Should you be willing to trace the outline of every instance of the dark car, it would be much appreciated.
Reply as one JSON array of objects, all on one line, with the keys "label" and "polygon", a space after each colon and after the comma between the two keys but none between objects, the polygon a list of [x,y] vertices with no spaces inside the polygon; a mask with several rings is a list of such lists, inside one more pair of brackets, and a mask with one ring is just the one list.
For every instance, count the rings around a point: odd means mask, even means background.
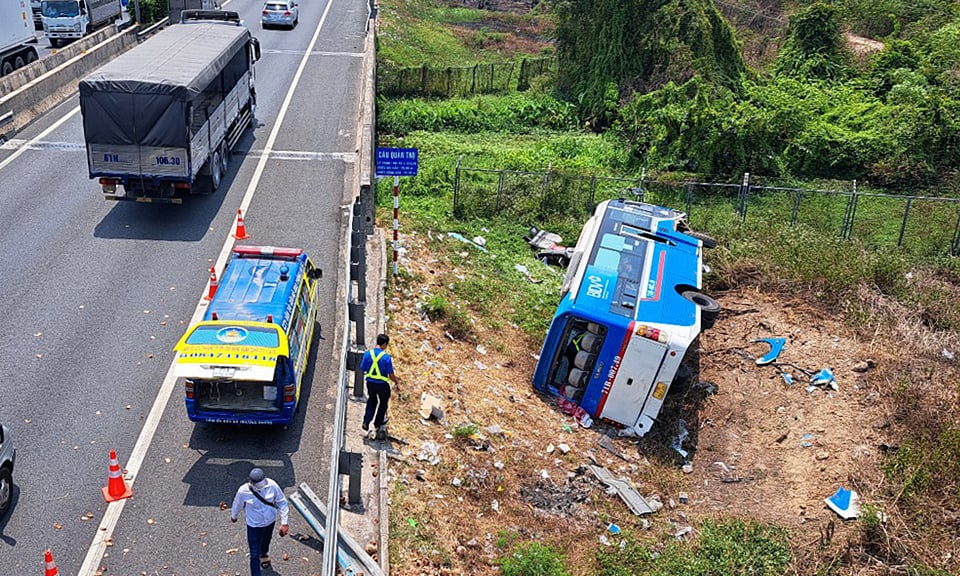
[{"label": "dark car", "polygon": [[0,517],[2,517],[10,506],[13,494],[13,485],[12,476],[16,454],[10,430],[6,426],[0,425]]}]

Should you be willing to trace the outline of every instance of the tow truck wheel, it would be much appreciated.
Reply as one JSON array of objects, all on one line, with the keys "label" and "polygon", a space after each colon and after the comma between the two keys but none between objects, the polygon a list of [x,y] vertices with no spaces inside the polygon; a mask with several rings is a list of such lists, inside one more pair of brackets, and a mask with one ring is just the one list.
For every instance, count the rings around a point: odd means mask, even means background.
[{"label": "tow truck wheel", "polygon": [[0,74],[0,75],[5,76],[13,72],[14,69],[12,64],[7,60],[8,61],[3,61],[2,68],[2,74]]},{"label": "tow truck wheel", "polygon": [[23,68],[26,64],[26,63],[22,56],[17,56],[14,63],[14,69],[19,69]]},{"label": "tow truck wheel", "polygon": [[27,56],[27,64],[30,64],[38,60],[38,56],[37,55],[34,51],[30,51]]},{"label": "tow truck wheel", "polygon": [[13,492],[12,474],[9,468],[5,467],[0,468],[0,517],[2,517],[10,506],[12,498]]},{"label": "tow truck wheel", "polygon": [[681,296],[699,307],[701,311],[701,330],[705,330],[711,328],[714,324],[721,310],[720,304],[714,298],[695,290],[687,290],[682,293]]},{"label": "tow truck wheel", "polygon": [[213,154],[210,160],[210,167],[212,187],[214,191],[218,190],[222,179],[220,154],[219,150],[213,152]]}]

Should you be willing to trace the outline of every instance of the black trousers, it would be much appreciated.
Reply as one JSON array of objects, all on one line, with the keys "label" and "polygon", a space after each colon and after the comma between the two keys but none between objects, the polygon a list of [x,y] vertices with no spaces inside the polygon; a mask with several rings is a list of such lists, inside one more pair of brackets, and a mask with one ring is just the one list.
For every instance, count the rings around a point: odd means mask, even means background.
[{"label": "black trousers", "polygon": [[365,425],[369,425],[372,421],[375,427],[379,428],[385,423],[387,411],[391,394],[390,386],[388,382],[367,380],[366,385],[368,397],[363,421]]}]

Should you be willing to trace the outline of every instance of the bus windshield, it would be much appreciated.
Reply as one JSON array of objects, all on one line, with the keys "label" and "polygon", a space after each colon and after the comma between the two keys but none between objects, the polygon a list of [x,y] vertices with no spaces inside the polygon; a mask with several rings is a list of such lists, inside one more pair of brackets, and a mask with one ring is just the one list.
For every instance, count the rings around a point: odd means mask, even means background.
[{"label": "bus windshield", "polygon": [[74,17],[80,15],[80,10],[79,3],[75,1],[61,0],[49,0],[41,3],[41,12],[43,16],[51,18],[66,17]]}]

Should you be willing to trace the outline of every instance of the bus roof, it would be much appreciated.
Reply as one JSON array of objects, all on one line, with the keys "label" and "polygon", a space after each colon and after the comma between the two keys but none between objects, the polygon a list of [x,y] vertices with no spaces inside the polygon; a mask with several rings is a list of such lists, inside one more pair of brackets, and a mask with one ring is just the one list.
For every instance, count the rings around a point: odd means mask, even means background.
[{"label": "bus roof", "polygon": [[284,331],[288,330],[298,294],[299,282],[307,262],[307,256],[297,249],[261,247],[236,247],[233,252],[219,285],[205,315],[204,320],[271,322],[280,326]]},{"label": "bus roof", "polygon": [[648,204],[623,200],[612,200],[600,204],[595,214],[595,235],[583,256],[586,263],[579,285],[560,305],[588,317],[614,319],[620,317],[626,325],[632,320],[656,324],[691,326],[696,322],[696,305],[682,297],[677,287],[699,289],[701,268],[699,241],[678,231],[677,223],[684,215],[676,210]]}]

